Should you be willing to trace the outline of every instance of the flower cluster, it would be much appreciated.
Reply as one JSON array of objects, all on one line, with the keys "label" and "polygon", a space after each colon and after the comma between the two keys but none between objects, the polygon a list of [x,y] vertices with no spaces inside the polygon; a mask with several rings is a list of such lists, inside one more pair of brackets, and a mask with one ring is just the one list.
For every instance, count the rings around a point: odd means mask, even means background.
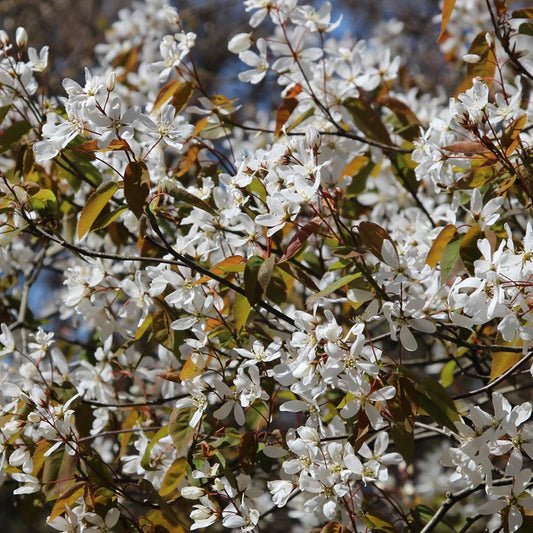
[{"label": "flower cluster", "polygon": [[441,90],[426,92],[427,82],[410,76],[400,55],[402,36],[391,22],[366,42],[338,34],[343,22],[328,1],[316,7],[293,0],[244,0],[251,31],[227,36],[240,82],[275,93],[277,109],[267,116],[253,112],[233,95],[212,94],[195,60],[196,33],[189,31],[187,18],[164,0],[145,0],[122,10],[97,51],[99,63],[85,70],[85,81],[63,80],[64,95],[46,95],[48,47],[35,51],[24,28],[18,28],[13,45],[6,32],[0,31],[0,458],[0,483],[48,514],[47,524],[58,531],[259,531],[271,522],[276,529],[356,532],[410,529],[426,533],[440,526],[463,532],[475,527],[514,532],[530,525],[533,508],[533,433],[531,400],[533,235],[530,206],[533,191],[530,83],[533,70],[525,55],[524,36],[530,36],[531,10],[509,10],[504,2],[444,4],[440,42],[449,61],[459,58],[462,79],[455,95],[446,102]]}]

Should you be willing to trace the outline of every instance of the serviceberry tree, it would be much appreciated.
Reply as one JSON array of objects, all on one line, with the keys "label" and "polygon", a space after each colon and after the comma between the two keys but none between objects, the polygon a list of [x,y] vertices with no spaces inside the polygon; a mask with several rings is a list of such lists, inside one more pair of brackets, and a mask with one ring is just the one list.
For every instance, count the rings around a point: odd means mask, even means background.
[{"label": "serviceberry tree", "polygon": [[[327,1],[317,8],[294,0],[244,0],[250,32],[228,32],[228,47],[242,68],[238,80],[258,89],[278,87],[276,111],[252,109],[234,95],[208,92],[194,55],[196,36],[166,0],[146,0],[123,10],[98,49],[99,64],[86,69],[84,83],[65,78],[61,97],[47,94],[48,47],[36,51],[22,26],[12,36],[0,30],[0,367],[1,483],[19,497],[29,520],[42,516],[55,531],[177,533],[193,530],[362,532],[529,531],[533,528],[533,434],[531,385],[533,350],[533,163],[531,105],[533,8],[511,9],[504,0],[443,0],[438,45],[463,78],[453,97],[408,73],[398,24],[383,24],[369,42],[338,36],[342,18]],[[48,274],[61,278],[61,285],[43,282]]]}]

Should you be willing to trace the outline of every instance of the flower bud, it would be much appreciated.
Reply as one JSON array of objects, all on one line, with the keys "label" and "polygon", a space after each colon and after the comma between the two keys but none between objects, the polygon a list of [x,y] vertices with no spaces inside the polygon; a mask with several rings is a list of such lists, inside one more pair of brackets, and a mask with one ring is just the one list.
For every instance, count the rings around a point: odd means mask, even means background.
[{"label": "flower bud", "polygon": [[28,42],[28,35],[26,31],[23,27],[18,27],[16,31],[16,43],[19,49],[24,49],[26,46]]},{"label": "flower bud", "polygon": [[493,37],[490,32],[486,32],[485,35],[485,39],[489,49],[492,49],[494,46],[494,42]]},{"label": "flower bud", "polygon": [[113,91],[116,85],[116,82],[117,76],[115,71],[112,71],[108,73],[106,80],[105,87],[106,85],[106,90],[109,92]]},{"label": "flower bud", "polygon": [[0,30],[0,42],[3,47],[7,47],[8,46],[10,41],[9,38],[8,34],[3,30]]},{"label": "flower bud", "polygon": [[165,6],[164,10],[163,11],[166,19],[169,23],[173,24],[177,24],[180,22],[180,18],[178,13],[176,9],[170,6]]},{"label": "flower bud", "polygon": [[481,61],[481,57],[479,55],[475,54],[467,54],[463,56],[463,60],[467,63],[473,64],[477,63]]},{"label": "flower bud", "polygon": [[33,423],[37,423],[41,421],[41,417],[38,413],[34,411],[35,412],[30,412],[27,417],[28,421],[32,422]]},{"label": "flower bud", "polygon": [[199,487],[192,486],[188,486],[181,489],[180,493],[182,497],[188,499],[195,500],[200,498],[206,494],[205,490]]},{"label": "flower bud", "polygon": [[305,131],[306,142],[313,152],[317,152],[319,149],[321,144],[321,140],[319,132],[317,128],[312,125],[308,125]]},{"label": "flower bud", "polygon": [[252,44],[251,33],[239,33],[230,39],[228,46],[228,50],[233,53],[237,54],[242,52],[248,50]]}]

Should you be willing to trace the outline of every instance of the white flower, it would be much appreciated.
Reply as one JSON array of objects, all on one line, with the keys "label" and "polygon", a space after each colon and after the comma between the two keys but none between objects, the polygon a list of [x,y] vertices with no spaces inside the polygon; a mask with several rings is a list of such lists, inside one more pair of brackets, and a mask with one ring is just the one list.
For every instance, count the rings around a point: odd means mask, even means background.
[{"label": "white flower", "polygon": [[259,38],[256,43],[259,54],[256,54],[250,50],[246,50],[239,53],[239,59],[249,66],[253,67],[253,69],[239,73],[239,80],[256,84],[260,82],[265,76],[269,68],[269,67],[266,55],[266,42],[263,38]]}]

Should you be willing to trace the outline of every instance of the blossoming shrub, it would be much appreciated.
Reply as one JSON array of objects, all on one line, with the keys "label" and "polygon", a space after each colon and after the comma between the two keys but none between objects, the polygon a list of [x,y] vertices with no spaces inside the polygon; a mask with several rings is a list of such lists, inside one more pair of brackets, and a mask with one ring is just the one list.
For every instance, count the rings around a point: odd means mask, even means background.
[{"label": "blossoming shrub", "polygon": [[[504,1],[444,0],[439,45],[463,75],[456,95],[449,98],[409,74],[388,42],[387,25],[368,43],[334,33],[341,22],[327,2],[317,9],[293,0],[245,0],[252,31],[229,36],[228,47],[244,65],[239,80],[259,87],[267,77],[279,84],[278,109],[269,114],[248,113],[234,95],[207,94],[194,61],[195,36],[165,0],[148,0],[123,11],[98,50],[100,65],[86,70],[84,84],[64,79],[64,96],[50,97],[45,90],[48,49],[33,50],[23,27],[12,37],[0,31],[0,229],[1,479],[7,489],[20,496],[30,519],[43,509],[49,527],[68,532],[138,531],[156,533],[196,530],[361,532],[530,531],[533,526],[533,435],[530,362],[533,356],[533,226],[531,220],[533,176],[531,83],[533,66],[529,58],[533,21],[532,8],[511,10]],[[60,276],[63,285],[42,282],[44,274]]]}]

